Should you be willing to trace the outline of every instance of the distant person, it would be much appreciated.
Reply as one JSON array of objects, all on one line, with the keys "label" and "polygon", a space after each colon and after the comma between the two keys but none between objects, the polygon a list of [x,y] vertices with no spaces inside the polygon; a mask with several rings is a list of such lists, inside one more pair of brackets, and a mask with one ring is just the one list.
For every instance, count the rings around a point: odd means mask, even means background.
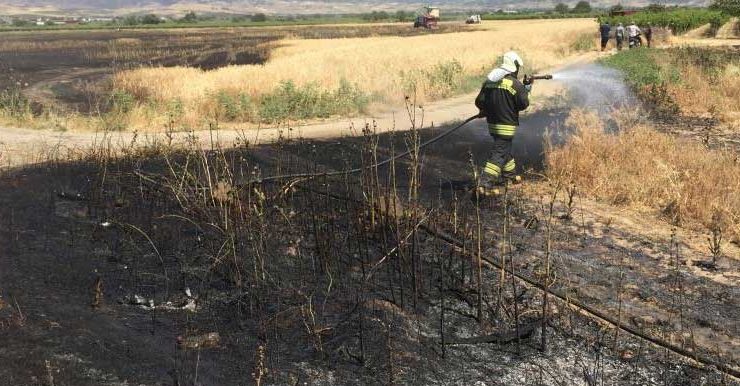
[{"label": "distant person", "polygon": [[628,35],[629,39],[629,44],[630,48],[639,47],[642,43],[641,36],[640,36],[642,32],[635,22],[633,21],[627,28]]},{"label": "distant person", "polygon": [[649,48],[651,47],[652,35],[653,32],[651,23],[650,25],[649,23],[648,25],[644,32],[647,43],[647,47]]},{"label": "distant person", "polygon": [[609,40],[611,28],[608,22],[606,22],[600,26],[601,42],[601,51],[605,51],[607,45]]},{"label": "distant person", "polygon": [[518,75],[524,64],[522,59],[514,52],[506,52],[503,57],[502,65],[489,73],[475,101],[475,105],[480,111],[479,117],[486,117],[489,133],[493,137],[494,142],[490,157],[486,163],[481,173],[480,190],[483,195],[495,195],[499,191],[494,187],[511,180],[515,182],[521,180],[516,174],[516,164],[512,152],[512,141],[519,125],[519,113],[529,107],[529,96],[534,80],[525,75],[523,82],[519,82]]},{"label": "distant person", "polygon": [[622,23],[619,23],[619,24],[616,29],[615,34],[616,42],[618,51],[619,50],[621,50],[623,46],[623,42],[625,35],[625,29]]}]

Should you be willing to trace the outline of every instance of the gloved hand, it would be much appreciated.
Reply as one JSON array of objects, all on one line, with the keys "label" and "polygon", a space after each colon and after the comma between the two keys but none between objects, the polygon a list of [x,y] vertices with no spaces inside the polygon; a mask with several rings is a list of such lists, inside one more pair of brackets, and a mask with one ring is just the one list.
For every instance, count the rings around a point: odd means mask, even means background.
[{"label": "gloved hand", "polygon": [[529,75],[525,75],[523,80],[523,84],[524,84],[526,90],[529,92],[532,90],[532,86],[534,82],[534,78]]}]

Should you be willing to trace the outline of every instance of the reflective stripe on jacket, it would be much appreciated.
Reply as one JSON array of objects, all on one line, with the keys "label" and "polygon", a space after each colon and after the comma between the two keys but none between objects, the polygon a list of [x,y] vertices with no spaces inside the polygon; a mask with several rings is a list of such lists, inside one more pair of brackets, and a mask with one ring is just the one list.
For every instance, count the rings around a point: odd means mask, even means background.
[{"label": "reflective stripe on jacket", "polygon": [[507,74],[501,78],[495,77],[489,77],[483,85],[475,101],[476,106],[478,107],[482,114],[486,116],[489,127],[490,134],[504,137],[513,137],[519,124],[519,112],[526,109],[529,105],[529,93],[523,84],[515,77],[511,74]]}]

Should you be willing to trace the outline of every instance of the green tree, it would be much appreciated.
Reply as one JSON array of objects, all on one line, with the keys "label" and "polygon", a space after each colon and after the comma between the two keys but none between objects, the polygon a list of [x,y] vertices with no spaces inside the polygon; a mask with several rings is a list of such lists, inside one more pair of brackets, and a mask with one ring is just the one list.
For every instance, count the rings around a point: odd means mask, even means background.
[{"label": "green tree", "polygon": [[13,19],[12,21],[12,25],[18,27],[28,26],[31,25],[31,22],[23,19]]},{"label": "green tree", "polygon": [[254,22],[263,22],[267,21],[267,17],[266,14],[262,13],[258,13],[251,16],[251,21]]},{"label": "green tree", "polygon": [[386,20],[389,18],[389,14],[385,11],[373,11],[369,14],[367,14],[363,17],[365,20],[378,21],[382,20]]},{"label": "green tree", "polygon": [[185,16],[180,19],[181,22],[190,23],[194,23],[198,21],[198,16],[193,11],[189,11]]},{"label": "green tree", "polygon": [[740,0],[714,0],[709,8],[722,11],[728,14],[735,16],[740,16]]},{"label": "green tree", "polygon": [[408,21],[411,19],[412,15],[409,11],[407,14],[407,12],[402,10],[398,10],[395,15],[396,20],[402,22]]},{"label": "green tree", "polygon": [[610,9],[610,14],[619,13],[623,12],[624,11],[624,7],[620,4],[619,4],[612,6]]},{"label": "green tree", "polygon": [[150,25],[154,24],[158,24],[162,21],[161,20],[157,15],[153,14],[149,14],[142,16],[140,21],[141,23],[142,24],[148,24]]},{"label": "green tree", "polygon": [[559,3],[554,7],[555,12],[563,14],[568,12],[569,10],[569,8],[567,4],[563,3]]},{"label": "green tree", "polygon": [[129,26],[138,25],[139,23],[139,19],[137,16],[133,15],[128,15],[123,19],[123,23],[126,25],[131,25]]},{"label": "green tree", "polygon": [[645,8],[645,9],[650,12],[661,12],[666,10],[666,6],[662,4],[652,3]]},{"label": "green tree", "polygon": [[587,1],[579,1],[573,9],[572,12],[581,14],[590,13],[592,9],[591,4]]}]

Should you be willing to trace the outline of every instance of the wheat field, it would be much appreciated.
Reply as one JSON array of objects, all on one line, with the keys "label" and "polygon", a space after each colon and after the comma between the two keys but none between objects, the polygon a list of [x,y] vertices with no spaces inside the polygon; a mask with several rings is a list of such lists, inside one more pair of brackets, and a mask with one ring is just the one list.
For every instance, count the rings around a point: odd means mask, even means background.
[{"label": "wheat field", "polygon": [[342,81],[347,81],[384,104],[400,104],[409,91],[408,82],[413,81],[417,100],[423,102],[439,97],[435,80],[425,76],[429,70],[443,63],[455,61],[461,64],[463,75],[469,76],[484,74],[495,65],[498,57],[507,50],[514,49],[523,57],[529,69],[540,70],[563,64],[579,53],[571,44],[574,40],[586,33],[595,33],[596,23],[591,19],[569,19],[564,20],[498,21],[483,22],[474,32],[465,32],[404,37],[382,37],[308,40],[294,39],[281,41],[265,64],[231,66],[209,71],[184,67],[134,69],[116,74],[112,83],[114,88],[131,94],[139,101],[148,101],[147,107],[139,107],[138,114],[146,121],[153,116],[152,106],[163,106],[174,101],[182,105],[184,120],[194,122],[209,114],[215,108],[213,94],[224,93],[257,98],[272,91],[283,81],[291,81],[298,85],[313,84],[328,90],[338,87]]}]

